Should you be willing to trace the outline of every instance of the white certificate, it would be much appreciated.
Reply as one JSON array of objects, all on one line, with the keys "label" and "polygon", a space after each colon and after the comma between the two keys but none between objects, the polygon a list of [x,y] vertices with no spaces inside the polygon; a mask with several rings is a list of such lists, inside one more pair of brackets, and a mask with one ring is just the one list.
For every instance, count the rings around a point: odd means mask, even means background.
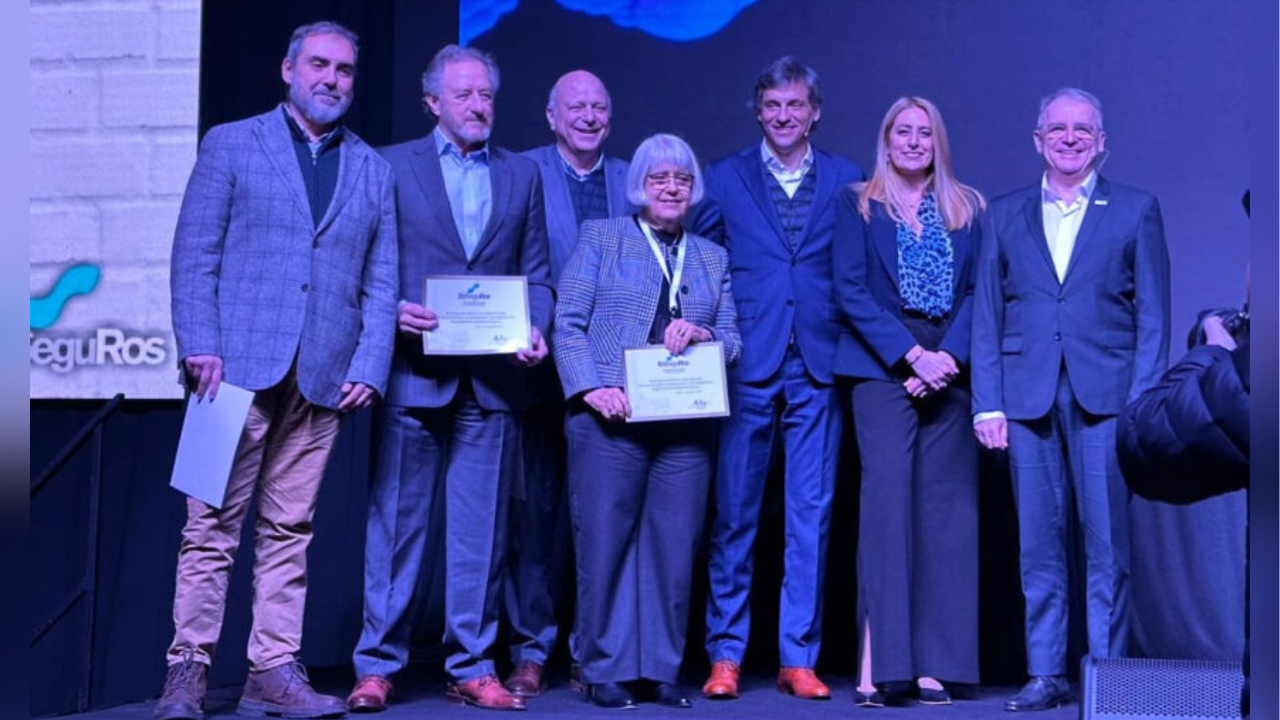
[{"label": "white certificate", "polygon": [[718,341],[690,345],[682,355],[674,356],[662,345],[624,349],[626,394],[632,413],[627,422],[642,422],[729,416],[729,412],[723,344]]},{"label": "white certificate", "polygon": [[436,313],[440,325],[434,330],[423,333],[423,353],[430,355],[475,355],[510,354],[531,346],[527,279],[523,276],[428,276],[425,281],[424,306]]}]

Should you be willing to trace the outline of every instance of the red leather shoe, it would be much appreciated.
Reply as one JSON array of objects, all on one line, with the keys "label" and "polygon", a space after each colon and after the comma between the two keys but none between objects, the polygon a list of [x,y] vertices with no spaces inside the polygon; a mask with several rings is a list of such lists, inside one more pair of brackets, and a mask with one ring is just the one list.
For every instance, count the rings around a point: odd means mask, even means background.
[{"label": "red leather shoe", "polygon": [[780,671],[777,682],[778,691],[802,699],[830,699],[831,695],[829,687],[820,680],[811,668],[789,667],[783,667]]},{"label": "red leather shoe", "polygon": [[485,675],[469,681],[450,685],[446,692],[446,700],[452,704],[463,704],[486,709],[521,711],[526,710],[526,703],[524,698],[513,694],[506,690],[494,675]]},{"label": "red leather shoe", "polygon": [[739,681],[739,665],[731,660],[720,660],[713,664],[708,679],[702,688],[702,694],[704,698],[716,700],[736,699],[739,695],[738,687]]},{"label": "red leather shoe", "polygon": [[505,688],[514,695],[529,698],[539,697],[544,686],[545,678],[543,665],[530,661],[518,663],[508,677],[505,683]]},{"label": "red leather shoe", "polygon": [[376,675],[370,675],[359,679],[347,699],[347,707],[351,712],[364,713],[379,712],[386,709],[388,699],[392,692],[393,686],[386,678]]}]

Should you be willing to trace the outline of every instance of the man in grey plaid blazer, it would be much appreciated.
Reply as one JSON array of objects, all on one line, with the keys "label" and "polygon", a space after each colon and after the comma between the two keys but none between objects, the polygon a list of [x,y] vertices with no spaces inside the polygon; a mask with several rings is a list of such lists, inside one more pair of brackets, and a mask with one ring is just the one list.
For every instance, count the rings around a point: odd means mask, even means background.
[{"label": "man in grey plaid blazer", "polygon": [[313,692],[298,661],[306,587],[306,556],[320,482],[339,427],[339,414],[366,407],[385,389],[391,358],[398,288],[396,222],[392,175],[388,163],[339,122],[352,100],[357,53],[356,35],[334,23],[316,23],[295,30],[281,73],[290,90],[287,102],[263,115],[213,128],[205,137],[185,195],[175,235],[171,269],[173,327],[193,401],[213,400],[222,379],[256,393],[235,459],[225,501],[220,509],[190,498],[179,558],[174,607],[175,637],[167,655],[171,668],[155,715],[163,720],[202,717],[207,670],[219,635],[228,580],[246,512],[256,487],[259,495],[255,551],[253,624],[248,649],[251,671],[240,702],[242,712],[316,718],[346,711],[342,700]]}]

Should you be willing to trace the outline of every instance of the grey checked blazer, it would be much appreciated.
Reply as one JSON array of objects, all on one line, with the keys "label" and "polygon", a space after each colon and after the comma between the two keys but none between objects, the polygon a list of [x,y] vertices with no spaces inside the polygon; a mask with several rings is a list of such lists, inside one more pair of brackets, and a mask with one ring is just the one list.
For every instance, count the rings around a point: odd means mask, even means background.
[{"label": "grey checked blazer", "polygon": [[339,176],[330,206],[318,226],[314,225],[297,157],[280,107],[264,114],[211,129],[203,141],[182,202],[171,258],[172,320],[180,358],[206,354],[222,357],[225,381],[252,390],[267,389],[282,380],[296,359],[299,389],[310,403],[336,409],[344,382],[361,382],[384,394],[390,365],[398,294],[396,218],[391,167],[349,129],[341,139]]},{"label": "grey checked blazer", "polygon": [[[580,238],[560,280],[552,346],[566,399],[599,387],[624,386],[623,349],[647,345],[658,304],[663,275],[647,241],[631,216],[583,223]],[[680,295],[683,319],[709,330],[724,345],[726,362],[733,365],[740,356],[742,345],[736,319],[726,250],[686,230],[687,251]]]}]

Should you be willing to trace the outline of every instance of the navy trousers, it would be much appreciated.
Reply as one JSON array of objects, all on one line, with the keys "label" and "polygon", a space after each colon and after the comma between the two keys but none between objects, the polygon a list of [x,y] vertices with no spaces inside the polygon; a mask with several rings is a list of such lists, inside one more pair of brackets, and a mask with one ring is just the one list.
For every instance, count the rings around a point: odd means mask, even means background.
[{"label": "navy trousers", "polygon": [[1129,627],[1128,612],[1129,557],[1128,510],[1130,494],[1119,471],[1115,440],[1115,416],[1090,416],[1076,401],[1065,367],[1060,373],[1054,406],[1046,416],[1030,421],[1008,422],[1010,463],[1019,522],[1022,585],[1026,603],[1026,628],[1029,675],[1065,674],[1067,670],[1068,606],[1068,576],[1067,553],[1069,509],[1074,495],[1086,555],[1088,652],[1095,657],[1121,657],[1126,653]]},{"label": "navy trousers", "polygon": [[[459,683],[495,672],[489,653],[497,635],[500,581],[505,545],[511,479],[520,461],[518,420],[512,413],[487,411],[479,407],[469,389],[460,389],[453,403],[442,410],[383,406],[377,416],[374,465],[367,530],[363,630],[353,656],[357,676],[376,675],[389,676],[408,665],[409,648],[424,572],[440,548],[429,540],[443,536],[445,570],[445,669]],[[430,526],[439,504],[443,503],[443,532]]]},{"label": "navy trousers", "polygon": [[[513,500],[510,512],[510,539],[503,593],[503,606],[510,628],[510,657],[512,663],[533,662],[545,665],[556,644],[558,634],[557,607],[562,597],[571,539],[565,479],[564,403],[559,391],[559,380],[551,366],[551,371],[540,374],[551,386],[556,397],[543,400],[530,407],[522,421],[522,444],[525,454],[524,495]],[[570,633],[570,653],[577,659],[575,635]]]},{"label": "navy trousers", "polygon": [[715,486],[715,513],[711,528],[708,565],[710,582],[706,615],[708,655],[713,662],[727,659],[740,664],[746,651],[750,622],[749,596],[753,571],[753,550],[775,434],[782,431],[785,456],[785,548],[778,637],[780,664],[792,667],[814,667],[819,656],[828,531],[842,423],[839,395],[833,386],[817,383],[810,377],[794,344],[775,375],[763,383],[732,382],[730,415],[721,434]]},{"label": "navy trousers", "polygon": [[608,424],[578,403],[567,412],[566,427],[569,455],[568,480],[578,583],[577,632],[583,679],[592,684],[643,679],[664,682],[676,682],[686,640],[693,565],[701,537],[712,466],[713,422],[707,420],[658,422],[640,425]]}]

